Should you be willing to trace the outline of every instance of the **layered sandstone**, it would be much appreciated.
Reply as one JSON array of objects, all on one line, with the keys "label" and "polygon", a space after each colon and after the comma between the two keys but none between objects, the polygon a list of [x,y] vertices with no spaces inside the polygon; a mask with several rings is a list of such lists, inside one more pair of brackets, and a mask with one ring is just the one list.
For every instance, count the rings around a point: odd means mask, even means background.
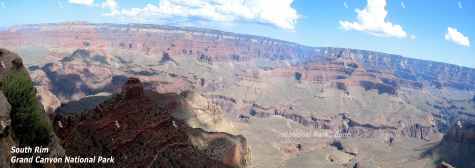
[{"label": "layered sandstone", "polygon": [[[126,25],[104,24],[91,24],[79,22],[73,23],[31,25],[12,27],[6,31],[0,32],[0,44],[14,49],[19,46],[32,46],[59,49],[49,51],[51,57],[58,57],[58,52],[63,53],[67,51],[72,52],[78,48],[84,48],[104,54],[106,60],[111,60],[114,56],[108,53],[108,49],[118,49],[129,52],[141,53],[145,55],[155,56],[165,53],[171,58],[177,56],[190,57],[207,62],[222,61],[245,62],[254,60],[259,57],[273,60],[289,60],[298,64],[309,64],[308,67],[314,70],[322,69],[329,70],[333,69],[337,72],[354,73],[359,76],[372,76],[373,72],[380,73],[386,73],[397,78],[402,84],[420,86],[423,82],[430,86],[474,89],[475,75],[475,70],[463,67],[434,62],[417,60],[394,55],[367,51],[335,48],[325,48],[309,47],[283,41],[250,35],[244,35],[206,29],[165,26],[132,24]],[[310,72],[304,74],[305,79],[322,78]],[[342,60],[337,64],[330,63],[336,59]],[[343,64],[346,68],[339,68],[339,64]]]}]

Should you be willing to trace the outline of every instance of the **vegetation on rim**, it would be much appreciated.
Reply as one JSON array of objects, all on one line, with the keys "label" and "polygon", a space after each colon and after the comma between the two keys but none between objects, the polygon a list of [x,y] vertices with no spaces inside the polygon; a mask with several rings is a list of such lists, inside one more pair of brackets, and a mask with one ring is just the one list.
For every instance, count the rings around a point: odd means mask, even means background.
[{"label": "vegetation on rim", "polygon": [[11,114],[13,132],[18,141],[21,146],[46,146],[50,141],[50,136],[52,133],[52,128],[51,124],[48,120],[46,115],[42,112],[42,108],[36,97],[36,91],[26,71],[12,71],[3,79],[1,87],[8,101],[12,105]]}]

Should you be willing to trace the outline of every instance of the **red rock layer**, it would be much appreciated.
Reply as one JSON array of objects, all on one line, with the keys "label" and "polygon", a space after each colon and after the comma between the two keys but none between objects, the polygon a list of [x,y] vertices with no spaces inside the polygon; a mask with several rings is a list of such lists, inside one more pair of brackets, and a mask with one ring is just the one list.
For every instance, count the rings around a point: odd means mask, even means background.
[{"label": "red rock layer", "polygon": [[[237,165],[235,160],[227,158],[239,157],[234,155],[225,153],[221,156],[216,158],[226,158],[221,160],[210,156],[194,147],[191,142],[188,133],[193,129],[172,118],[171,113],[175,111],[178,106],[177,95],[171,94],[163,95],[159,95],[155,93],[143,93],[143,87],[139,80],[134,78],[130,78],[125,86],[121,94],[106,102],[97,106],[94,110],[77,114],[65,114],[57,116],[55,123],[57,123],[56,130],[63,141],[65,149],[70,156],[79,156],[86,157],[95,155],[110,156],[115,157],[116,162],[112,164],[87,165],[94,167],[191,167],[229,167]],[[71,165],[79,167],[86,165]],[[216,137],[220,134],[216,132]]]}]

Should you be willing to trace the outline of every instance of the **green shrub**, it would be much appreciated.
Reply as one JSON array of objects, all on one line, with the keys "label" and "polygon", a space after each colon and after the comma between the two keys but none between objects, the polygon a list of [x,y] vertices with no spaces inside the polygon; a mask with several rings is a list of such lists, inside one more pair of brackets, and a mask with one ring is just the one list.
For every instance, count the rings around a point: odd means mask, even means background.
[{"label": "green shrub", "polygon": [[49,142],[52,128],[36,97],[36,91],[26,71],[13,71],[3,79],[1,87],[8,101],[12,105],[11,114],[13,132],[20,145],[37,146],[46,146]]}]

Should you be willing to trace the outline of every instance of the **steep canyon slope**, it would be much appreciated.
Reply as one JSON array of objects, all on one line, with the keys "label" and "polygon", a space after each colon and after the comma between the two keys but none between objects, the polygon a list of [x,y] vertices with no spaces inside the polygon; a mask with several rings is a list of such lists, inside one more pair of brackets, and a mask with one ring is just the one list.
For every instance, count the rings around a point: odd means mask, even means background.
[{"label": "steep canyon slope", "polygon": [[183,106],[182,96],[174,94],[158,94],[154,92],[144,91],[143,84],[137,78],[129,78],[123,88],[121,93],[114,95],[91,110],[79,112],[73,111],[60,113],[55,116],[55,128],[58,135],[63,141],[63,145],[69,155],[85,157],[102,156],[108,157],[113,155],[115,162],[111,164],[96,165],[78,164],[73,164],[72,167],[82,167],[86,166],[99,167],[179,167],[199,168],[214,167],[218,168],[235,167],[246,167],[249,153],[245,137],[235,136],[221,132],[207,132],[199,128],[191,128],[182,120],[176,119],[172,115]]}]

